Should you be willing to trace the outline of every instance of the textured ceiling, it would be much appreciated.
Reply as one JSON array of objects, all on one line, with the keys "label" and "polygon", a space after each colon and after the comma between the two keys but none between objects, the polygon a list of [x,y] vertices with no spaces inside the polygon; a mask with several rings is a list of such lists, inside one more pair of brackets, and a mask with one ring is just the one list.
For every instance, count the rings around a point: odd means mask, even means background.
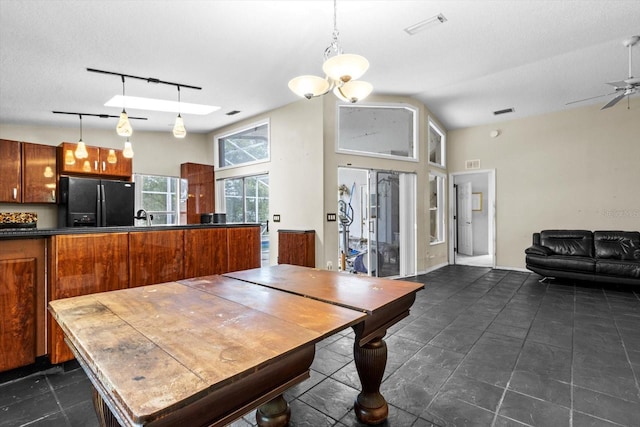
[{"label": "textured ceiling", "polygon": [[[103,107],[106,101],[123,90],[119,77],[86,72],[89,67],[203,87],[202,91],[182,89],[182,101],[216,105],[222,109],[207,116],[184,115],[188,131],[202,133],[298,100],[288,89],[287,81],[300,74],[321,74],[322,55],[332,38],[333,1],[144,1],[0,0],[0,123],[77,126],[77,118],[51,114],[52,110],[92,113],[119,114],[118,108]],[[374,1],[338,0],[337,22],[344,53],[359,53],[370,61],[370,70],[361,78],[373,84],[375,94],[409,95],[424,102],[449,130],[599,103],[605,105],[610,96],[565,106],[567,102],[613,92],[605,82],[628,78],[628,50],[621,44],[632,35],[640,33],[640,1],[591,0],[417,1]],[[174,100],[178,97],[175,87],[127,80],[126,94]],[[175,114],[128,110],[130,115],[149,117],[148,122],[133,121],[134,129],[165,131],[171,128]],[[444,14],[448,22],[410,37],[402,29],[439,13]],[[115,128],[115,119],[104,119],[83,120],[85,127]],[[640,76],[640,43],[634,49],[633,75]],[[516,112],[495,118],[493,111],[513,107]],[[224,114],[233,109],[242,111],[233,117]],[[623,100],[613,108],[627,108]]]}]

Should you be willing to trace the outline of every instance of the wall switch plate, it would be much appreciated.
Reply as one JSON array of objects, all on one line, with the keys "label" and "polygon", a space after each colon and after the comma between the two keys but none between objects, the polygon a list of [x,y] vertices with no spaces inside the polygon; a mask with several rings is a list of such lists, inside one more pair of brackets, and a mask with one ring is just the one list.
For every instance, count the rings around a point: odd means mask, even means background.
[{"label": "wall switch plate", "polygon": [[280,222],[281,218],[279,214],[274,214],[273,217],[273,222]]},{"label": "wall switch plate", "polygon": [[333,222],[337,220],[337,216],[336,213],[327,213],[327,221],[329,222]]}]

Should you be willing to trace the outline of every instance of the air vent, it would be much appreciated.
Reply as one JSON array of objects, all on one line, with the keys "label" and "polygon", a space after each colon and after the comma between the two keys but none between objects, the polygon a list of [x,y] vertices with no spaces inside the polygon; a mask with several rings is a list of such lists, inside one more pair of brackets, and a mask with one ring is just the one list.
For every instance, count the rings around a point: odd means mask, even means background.
[{"label": "air vent", "polygon": [[494,115],[500,115],[509,113],[513,113],[514,111],[514,109],[512,108],[508,108],[506,109],[498,110],[493,112]]},{"label": "air vent", "polygon": [[225,114],[228,116],[231,116],[239,113],[241,112],[237,110],[233,110],[228,112]]},{"label": "air vent", "polygon": [[480,167],[480,160],[478,159],[474,159],[476,160],[466,160],[465,163],[465,169],[479,169]]}]

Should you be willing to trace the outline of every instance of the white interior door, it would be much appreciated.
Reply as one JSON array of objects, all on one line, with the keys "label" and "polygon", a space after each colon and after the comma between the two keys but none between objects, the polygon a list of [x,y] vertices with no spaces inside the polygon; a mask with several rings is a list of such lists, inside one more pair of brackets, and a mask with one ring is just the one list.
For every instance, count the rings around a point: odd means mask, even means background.
[{"label": "white interior door", "polygon": [[472,186],[471,182],[469,182],[458,185],[457,199],[458,219],[458,253],[471,256],[473,255],[473,235],[472,212]]}]

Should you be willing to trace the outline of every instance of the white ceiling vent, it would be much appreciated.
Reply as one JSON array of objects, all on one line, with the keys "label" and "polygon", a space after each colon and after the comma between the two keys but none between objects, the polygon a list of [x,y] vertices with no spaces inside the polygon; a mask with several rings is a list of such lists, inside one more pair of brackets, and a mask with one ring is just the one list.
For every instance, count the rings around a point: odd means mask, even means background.
[{"label": "white ceiling vent", "polygon": [[479,169],[480,167],[480,160],[478,159],[474,159],[476,160],[466,160],[465,163],[465,169]]}]

